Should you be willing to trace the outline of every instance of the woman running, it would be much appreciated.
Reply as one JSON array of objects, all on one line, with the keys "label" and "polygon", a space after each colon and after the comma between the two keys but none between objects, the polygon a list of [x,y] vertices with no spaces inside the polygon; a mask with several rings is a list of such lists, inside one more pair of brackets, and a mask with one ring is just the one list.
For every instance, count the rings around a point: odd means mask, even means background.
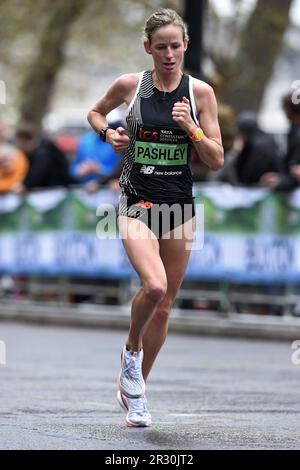
[{"label": "woman running", "polygon": [[[216,99],[212,89],[209,85],[182,72],[181,66],[188,43],[187,29],[181,17],[172,9],[160,9],[147,19],[144,29],[144,50],[153,58],[153,69],[138,73],[125,74],[118,78],[88,114],[90,124],[103,140],[111,144],[117,153],[124,152],[123,170],[120,179],[121,195],[118,214],[118,224],[123,244],[129,259],[140,278],[141,286],[132,301],[130,330],[121,357],[121,368],[117,398],[121,406],[126,412],[126,425],[140,427],[151,425],[151,416],[147,408],[145,385],[155,360],[166,338],[171,307],[182,282],[190,256],[190,244],[195,228],[195,212],[192,191],[192,175],[190,165],[191,151],[195,150],[203,162],[213,170],[219,169],[223,164],[223,149],[217,115]],[[125,102],[127,106],[126,129],[119,127],[115,130],[107,128],[106,114]]]}]

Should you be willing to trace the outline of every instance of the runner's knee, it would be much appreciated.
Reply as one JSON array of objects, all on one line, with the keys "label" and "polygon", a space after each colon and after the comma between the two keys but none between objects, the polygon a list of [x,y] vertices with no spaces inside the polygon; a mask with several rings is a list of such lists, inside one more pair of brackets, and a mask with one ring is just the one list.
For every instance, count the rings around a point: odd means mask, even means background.
[{"label": "runner's knee", "polygon": [[149,281],[145,283],[144,288],[145,295],[147,298],[149,300],[155,304],[157,304],[162,301],[166,293],[167,288],[167,284],[166,280],[161,279],[163,280],[157,280]]}]

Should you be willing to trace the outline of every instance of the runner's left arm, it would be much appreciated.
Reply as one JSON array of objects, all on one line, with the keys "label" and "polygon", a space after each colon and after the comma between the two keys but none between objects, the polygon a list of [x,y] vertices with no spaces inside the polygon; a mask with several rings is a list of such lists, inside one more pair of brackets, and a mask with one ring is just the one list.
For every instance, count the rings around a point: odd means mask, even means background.
[{"label": "runner's left arm", "polygon": [[[217,103],[213,89],[207,84],[197,80],[196,85],[194,90],[196,105],[199,115],[200,126],[204,133],[203,137],[198,141],[193,142],[196,151],[202,161],[208,165],[210,169],[217,170],[223,166],[224,162],[224,153],[223,149],[220,129],[218,121],[218,116]],[[182,101],[175,103],[173,110],[173,119],[186,131],[188,135],[194,134],[199,127],[193,120],[191,116],[189,100],[184,96]],[[180,116],[175,115],[179,112]]]}]

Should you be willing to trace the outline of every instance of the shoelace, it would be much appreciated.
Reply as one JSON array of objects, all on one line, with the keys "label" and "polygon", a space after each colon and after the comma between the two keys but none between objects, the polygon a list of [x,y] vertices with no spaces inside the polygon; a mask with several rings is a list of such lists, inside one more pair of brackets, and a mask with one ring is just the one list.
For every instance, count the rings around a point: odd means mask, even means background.
[{"label": "shoelace", "polygon": [[124,373],[127,374],[135,380],[139,380],[140,379],[141,371],[141,365],[139,359],[134,357],[134,356],[129,357],[131,358],[125,357],[125,360]]},{"label": "shoelace", "polygon": [[129,402],[129,411],[137,414],[142,415],[146,412],[144,411],[148,412],[147,408],[146,407],[147,401],[145,397],[141,397],[143,398],[135,399],[130,399]]}]

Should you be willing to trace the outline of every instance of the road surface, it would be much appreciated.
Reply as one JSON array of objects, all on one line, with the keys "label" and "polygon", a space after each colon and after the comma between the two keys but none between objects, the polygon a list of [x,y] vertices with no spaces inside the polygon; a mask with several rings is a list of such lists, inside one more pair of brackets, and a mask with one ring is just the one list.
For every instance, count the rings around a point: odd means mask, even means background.
[{"label": "road surface", "polygon": [[0,322],[0,340],[6,345],[6,366],[0,366],[1,399],[0,404],[0,449],[95,449],[116,450],[157,449],[300,449],[300,411],[299,388],[300,365],[292,364],[291,357],[293,352],[290,342],[215,338],[170,334],[153,370],[147,389],[148,401],[153,420],[152,428],[141,429],[127,428],[124,423],[124,415],[115,400],[116,380],[119,370],[120,353],[125,337],[125,331],[81,329],[66,327],[40,326]]}]

